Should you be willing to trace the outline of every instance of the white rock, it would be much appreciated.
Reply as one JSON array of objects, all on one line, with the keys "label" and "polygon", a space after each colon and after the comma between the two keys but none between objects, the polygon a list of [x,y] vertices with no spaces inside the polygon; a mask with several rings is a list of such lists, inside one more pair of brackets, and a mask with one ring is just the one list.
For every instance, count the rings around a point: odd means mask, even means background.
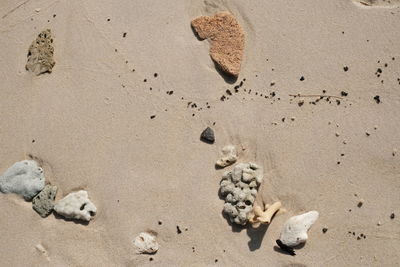
[{"label": "white rock", "polygon": [[311,211],[306,213],[292,217],[286,221],[283,227],[280,237],[281,242],[289,247],[293,247],[305,242],[308,238],[307,230],[312,226],[319,217],[319,213],[316,211]]},{"label": "white rock", "polygon": [[217,161],[216,164],[217,166],[222,167],[222,168],[230,165],[237,161],[237,153],[235,147],[232,145],[228,145],[222,148],[222,158]]},{"label": "white rock", "polygon": [[94,204],[89,200],[87,191],[82,190],[70,193],[62,199],[57,202],[54,207],[54,211],[59,214],[67,218],[88,221],[94,216],[97,210]]},{"label": "white rock", "polygon": [[157,252],[159,248],[159,246],[156,240],[156,236],[150,233],[146,232],[142,232],[135,238],[134,243],[137,249],[137,253],[140,253],[153,254]]},{"label": "white rock", "polygon": [[42,168],[38,166],[36,162],[32,160],[22,160],[24,161],[17,162],[7,169],[1,177],[0,175],[0,191],[3,193],[15,193],[22,196],[27,200],[30,200],[45,187],[45,179]]}]

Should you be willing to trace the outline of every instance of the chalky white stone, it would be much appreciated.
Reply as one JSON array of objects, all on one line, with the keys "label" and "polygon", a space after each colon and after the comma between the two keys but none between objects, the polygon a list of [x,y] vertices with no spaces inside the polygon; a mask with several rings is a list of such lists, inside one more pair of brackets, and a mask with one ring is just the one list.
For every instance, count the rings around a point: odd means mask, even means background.
[{"label": "chalky white stone", "polygon": [[232,145],[228,145],[222,148],[222,156],[216,163],[217,166],[223,168],[232,164],[236,162],[238,157],[237,154],[235,147]]},{"label": "chalky white stone", "polygon": [[94,204],[89,200],[87,191],[81,190],[79,191],[70,193],[62,199],[57,202],[54,207],[54,211],[58,214],[66,218],[79,220],[90,221],[95,214],[97,210]]},{"label": "chalky white stone", "polygon": [[319,216],[319,213],[316,211],[311,211],[306,213],[292,217],[286,221],[283,227],[280,237],[281,242],[289,247],[293,247],[305,242],[309,238],[307,233],[311,226],[315,223]]}]

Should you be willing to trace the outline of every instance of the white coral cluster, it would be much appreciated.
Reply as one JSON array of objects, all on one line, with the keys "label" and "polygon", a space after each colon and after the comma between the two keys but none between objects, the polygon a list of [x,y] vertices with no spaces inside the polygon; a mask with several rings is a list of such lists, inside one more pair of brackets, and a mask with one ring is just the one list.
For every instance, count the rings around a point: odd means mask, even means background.
[{"label": "white coral cluster", "polygon": [[246,224],[248,220],[250,212],[252,211],[254,202],[258,192],[258,188],[262,181],[263,177],[262,169],[257,165],[253,163],[238,163],[231,172],[225,172],[220,183],[220,194],[224,197],[225,201],[223,212],[228,216],[231,222],[242,225]]},{"label": "white coral cluster", "polygon": [[58,201],[54,207],[54,209],[58,214],[63,216],[67,218],[88,221],[94,216],[97,210],[94,204],[89,200],[87,191],[81,190],[76,192],[71,193],[62,199]]}]

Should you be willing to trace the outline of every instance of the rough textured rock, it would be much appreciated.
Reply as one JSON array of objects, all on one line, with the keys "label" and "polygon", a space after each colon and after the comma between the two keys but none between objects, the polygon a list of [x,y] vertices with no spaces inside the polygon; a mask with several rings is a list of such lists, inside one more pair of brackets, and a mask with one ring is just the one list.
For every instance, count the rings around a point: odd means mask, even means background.
[{"label": "rough textured rock", "polygon": [[4,173],[0,178],[0,191],[3,193],[14,193],[23,196],[25,200],[30,200],[45,187],[45,179],[44,175],[43,170],[35,161],[31,160],[22,160],[24,161],[17,162],[4,172]]},{"label": "rough textured rock", "polygon": [[87,191],[81,190],[79,191],[70,193],[62,199],[55,204],[54,209],[56,213],[63,216],[67,218],[88,221],[90,221],[95,214],[97,210],[94,204],[89,200]]},{"label": "rough textured rock", "polygon": [[145,232],[141,232],[136,238],[135,237],[134,244],[137,250],[137,253],[153,254],[157,252],[159,248],[159,246],[156,240],[156,235],[152,233]]},{"label": "rough textured rock", "polygon": [[46,72],[51,73],[55,63],[53,59],[54,52],[52,35],[50,28],[41,32],[36,39],[32,43],[29,48],[27,58],[26,70],[33,72],[36,76]]},{"label": "rough textured rock", "polygon": [[293,247],[305,242],[309,238],[307,233],[309,229],[315,222],[319,218],[319,213],[316,211],[311,211],[300,215],[294,216],[287,220],[284,225],[280,236],[280,240],[285,246]]},{"label": "rough textured rock", "polygon": [[243,56],[245,41],[245,35],[243,30],[233,15],[227,11],[218,13],[213,16],[202,16],[192,20],[191,25],[201,39],[208,39],[210,42],[210,56],[219,66],[223,71],[231,75],[235,76],[239,75],[241,63]]},{"label": "rough textured rock", "polygon": [[52,211],[54,207],[54,201],[58,190],[57,186],[47,185],[46,185],[42,191],[37,195],[33,198],[32,203],[33,208],[40,216],[44,218],[48,216]]},{"label": "rough textured rock", "polygon": [[238,163],[231,172],[225,172],[220,183],[220,192],[225,201],[223,212],[229,217],[230,221],[237,224],[244,225],[248,222],[249,216],[253,208],[253,204],[258,192],[258,188],[262,181],[263,177],[262,169],[257,165],[253,163]]},{"label": "rough textured rock", "polygon": [[201,133],[201,137],[200,137],[202,141],[209,143],[214,143],[215,141],[214,131],[209,127],[208,127]]},{"label": "rough textured rock", "polygon": [[217,160],[216,165],[219,167],[223,168],[232,164],[236,162],[238,157],[237,154],[237,152],[234,146],[232,145],[228,145],[222,148],[222,155],[221,159]]}]

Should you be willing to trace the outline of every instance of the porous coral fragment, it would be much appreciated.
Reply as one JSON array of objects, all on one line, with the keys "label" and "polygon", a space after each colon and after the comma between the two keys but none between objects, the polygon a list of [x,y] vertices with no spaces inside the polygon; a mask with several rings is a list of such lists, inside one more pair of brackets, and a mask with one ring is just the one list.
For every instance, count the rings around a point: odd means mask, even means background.
[{"label": "porous coral fragment", "polygon": [[235,18],[230,12],[225,11],[216,14],[213,16],[202,16],[192,20],[191,25],[201,39],[209,39],[211,44],[210,47],[210,56],[219,66],[224,72],[237,77],[239,75],[243,54],[245,42],[245,35],[243,30]]}]

